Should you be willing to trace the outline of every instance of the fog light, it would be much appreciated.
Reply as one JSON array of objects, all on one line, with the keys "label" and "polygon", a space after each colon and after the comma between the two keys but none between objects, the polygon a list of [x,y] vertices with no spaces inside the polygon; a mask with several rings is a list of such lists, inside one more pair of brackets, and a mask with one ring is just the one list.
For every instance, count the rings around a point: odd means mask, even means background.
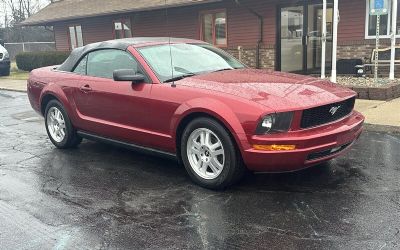
[{"label": "fog light", "polygon": [[285,151],[294,150],[296,149],[296,145],[253,145],[253,148],[257,150],[268,151]]}]

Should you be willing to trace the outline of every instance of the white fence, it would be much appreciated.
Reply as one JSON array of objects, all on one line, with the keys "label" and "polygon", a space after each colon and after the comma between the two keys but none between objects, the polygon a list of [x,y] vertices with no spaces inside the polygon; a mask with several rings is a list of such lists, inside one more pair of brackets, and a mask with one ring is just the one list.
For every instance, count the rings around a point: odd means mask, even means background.
[{"label": "white fence", "polygon": [[48,51],[54,51],[56,50],[55,46],[55,42],[27,42],[23,43],[5,43],[5,47],[9,53],[12,60],[14,60],[16,55],[19,53],[24,52]]}]

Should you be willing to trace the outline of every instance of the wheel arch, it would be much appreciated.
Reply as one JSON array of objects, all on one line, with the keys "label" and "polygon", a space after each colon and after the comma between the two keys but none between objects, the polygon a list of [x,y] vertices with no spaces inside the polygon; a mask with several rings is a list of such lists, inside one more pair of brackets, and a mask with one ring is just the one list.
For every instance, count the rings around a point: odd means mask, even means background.
[{"label": "wheel arch", "polygon": [[171,126],[173,138],[175,139],[177,154],[179,157],[180,143],[181,137],[186,126],[193,120],[200,117],[205,117],[213,119],[226,129],[240,152],[242,152],[244,147],[243,142],[247,141],[246,135],[241,123],[236,115],[230,107],[220,101],[212,99],[205,100],[203,99],[201,100],[196,100],[191,103],[187,103],[179,107],[175,115]]},{"label": "wheel arch", "polygon": [[44,117],[45,115],[45,110],[48,103],[52,100],[56,100],[61,103],[70,118],[72,123],[75,124],[76,118],[76,113],[72,111],[74,105],[69,102],[67,97],[63,90],[60,88],[55,85],[57,84],[48,84],[42,91],[39,101],[40,112],[41,112]]},{"label": "wheel arch", "polygon": [[56,100],[60,102],[60,101],[55,95],[51,93],[48,93],[44,95],[41,100],[40,105],[40,112],[41,112],[43,116],[45,116],[46,108],[48,104],[51,100]]}]

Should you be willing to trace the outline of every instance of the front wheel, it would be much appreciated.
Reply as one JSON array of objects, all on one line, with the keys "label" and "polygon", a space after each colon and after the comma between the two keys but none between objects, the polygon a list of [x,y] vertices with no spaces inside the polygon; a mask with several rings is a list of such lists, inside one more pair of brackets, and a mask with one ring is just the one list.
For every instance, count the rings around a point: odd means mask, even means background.
[{"label": "front wheel", "polygon": [[81,143],[82,138],[78,136],[75,129],[74,129],[66,111],[60,102],[56,100],[52,100],[46,105],[45,118],[45,123],[47,132],[50,139],[53,144],[58,148],[63,149],[75,147]]},{"label": "front wheel", "polygon": [[183,133],[181,143],[181,154],[184,165],[189,175],[195,183],[203,187],[216,190],[226,188],[241,179],[245,171],[240,154],[236,147],[234,142],[227,130],[215,120],[208,118],[198,118],[189,123]]}]

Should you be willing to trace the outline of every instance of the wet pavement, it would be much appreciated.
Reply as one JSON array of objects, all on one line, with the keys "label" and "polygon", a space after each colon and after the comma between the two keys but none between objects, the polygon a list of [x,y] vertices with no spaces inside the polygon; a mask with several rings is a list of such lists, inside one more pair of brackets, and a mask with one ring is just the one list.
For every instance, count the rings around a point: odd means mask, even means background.
[{"label": "wet pavement", "polygon": [[400,136],[388,133],[365,132],[352,150],[345,155],[329,163],[300,172],[288,174],[248,175],[242,183],[224,192],[215,192],[203,189],[191,183],[184,170],[173,161],[144,155],[107,145],[86,141],[77,149],[65,151],[55,149],[50,143],[45,132],[43,120],[31,110],[26,95],[22,93],[0,91],[0,249],[322,249],[400,249]]}]

